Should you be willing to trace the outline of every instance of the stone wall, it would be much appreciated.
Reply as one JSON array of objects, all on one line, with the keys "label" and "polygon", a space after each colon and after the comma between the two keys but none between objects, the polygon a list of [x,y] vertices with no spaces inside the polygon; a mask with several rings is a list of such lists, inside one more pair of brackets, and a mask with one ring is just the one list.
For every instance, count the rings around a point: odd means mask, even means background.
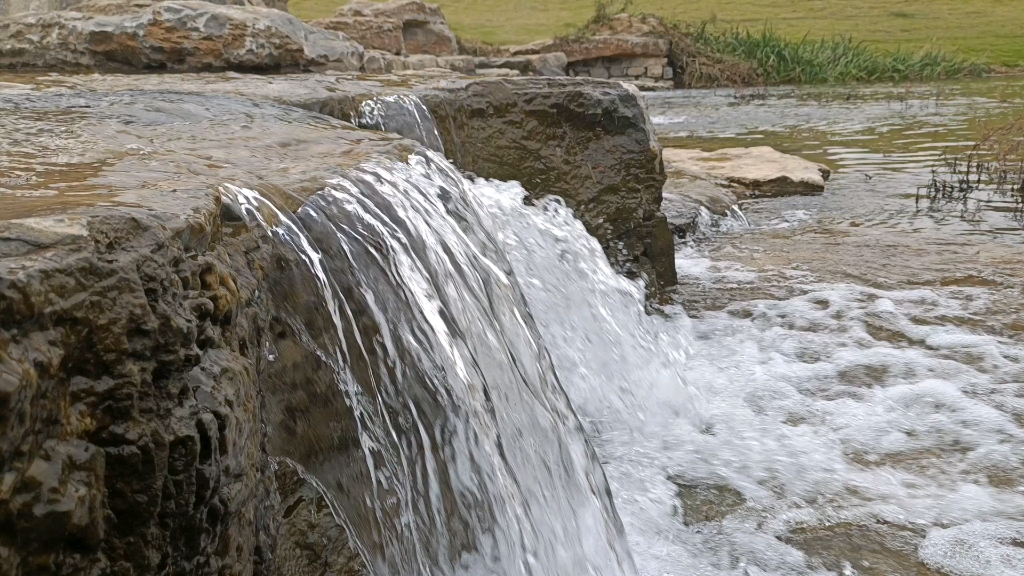
[{"label": "stone wall", "polygon": [[586,77],[630,82],[641,88],[660,88],[671,89],[673,85],[674,70],[667,57],[630,57],[625,58],[603,58],[573,62],[567,69],[568,74],[574,77]]}]

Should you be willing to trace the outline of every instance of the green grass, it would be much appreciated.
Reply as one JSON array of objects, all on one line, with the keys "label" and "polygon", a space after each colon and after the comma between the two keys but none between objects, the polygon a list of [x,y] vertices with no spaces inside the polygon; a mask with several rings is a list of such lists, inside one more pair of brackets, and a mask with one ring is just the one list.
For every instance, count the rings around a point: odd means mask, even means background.
[{"label": "green grass", "polygon": [[936,49],[924,48],[915,51],[900,49],[889,50],[873,47],[845,36],[814,40],[805,37],[797,40],[785,37],[770,28],[763,28],[759,31],[737,28],[725,30],[712,29],[706,23],[688,30],[689,39],[710,53],[728,55],[752,64],[765,84],[827,83],[917,80],[934,80],[967,75],[979,75],[989,72],[988,67]]},{"label": "green grass", "polygon": [[[851,37],[869,46],[886,50],[903,49],[916,52],[924,48],[958,52],[967,57],[991,64],[1018,67],[1024,65],[1024,0],[634,0],[632,10],[661,15],[667,19],[689,22],[711,21],[723,31],[738,27],[761,31],[768,24],[782,37],[794,40],[840,36]],[[462,37],[497,44],[518,44],[569,33],[585,22],[594,12],[594,0],[435,0],[444,10],[454,30]],[[291,0],[290,10],[302,19],[330,16],[344,0]]]}]

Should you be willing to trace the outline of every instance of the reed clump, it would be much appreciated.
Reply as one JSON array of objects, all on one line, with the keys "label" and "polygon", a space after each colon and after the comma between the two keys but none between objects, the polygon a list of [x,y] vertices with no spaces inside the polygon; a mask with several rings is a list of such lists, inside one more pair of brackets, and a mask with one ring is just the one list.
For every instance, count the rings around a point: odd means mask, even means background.
[{"label": "reed clump", "polygon": [[947,154],[933,167],[930,182],[918,191],[918,202],[927,201],[932,208],[952,204],[959,204],[966,213],[969,209],[970,200],[977,198],[979,192],[987,192],[1013,201],[1015,218],[1024,225],[1024,113],[1011,121],[1001,124],[983,127],[978,141],[969,149],[959,153]]}]

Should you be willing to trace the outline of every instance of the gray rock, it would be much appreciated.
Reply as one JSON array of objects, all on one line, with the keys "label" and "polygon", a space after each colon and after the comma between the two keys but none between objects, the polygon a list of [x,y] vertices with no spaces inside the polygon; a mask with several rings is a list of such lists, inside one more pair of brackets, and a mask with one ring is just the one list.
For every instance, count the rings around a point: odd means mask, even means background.
[{"label": "gray rock", "polygon": [[170,1],[156,4],[137,12],[115,15],[88,15],[76,12],[56,12],[23,15],[0,21],[0,68],[91,69],[105,70],[134,69],[277,71],[291,69],[327,68],[356,72],[362,67],[363,49],[339,33],[311,27],[281,11],[263,8],[223,6],[197,1]]},{"label": "gray rock", "polygon": [[477,59],[471,56],[448,56],[438,58],[438,66],[462,74],[471,74],[475,72]]},{"label": "gray rock", "polygon": [[943,576],[941,572],[932,569],[923,563],[918,556],[918,549],[925,538],[925,530],[882,522],[852,523],[842,523],[823,526],[796,527],[780,537],[782,541],[804,552],[809,560],[809,568],[822,569],[841,574],[848,571],[847,565],[861,576]]}]

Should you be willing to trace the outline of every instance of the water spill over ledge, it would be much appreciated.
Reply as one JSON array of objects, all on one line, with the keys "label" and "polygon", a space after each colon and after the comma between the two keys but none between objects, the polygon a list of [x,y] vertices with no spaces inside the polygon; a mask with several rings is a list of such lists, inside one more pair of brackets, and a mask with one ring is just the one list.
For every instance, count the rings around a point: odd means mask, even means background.
[{"label": "water spill over ledge", "polygon": [[[226,185],[223,192],[252,225],[263,226],[305,269],[275,271],[269,288],[288,333],[330,371],[334,378],[297,387],[289,372],[269,364],[263,379],[270,406],[278,406],[269,425],[268,450],[301,463],[333,499],[338,517],[355,535],[376,574],[636,574],[599,464],[558,381],[503,252],[481,221],[469,184],[442,157],[411,156],[408,164],[381,161],[355,169],[312,197],[292,216],[253,191]],[[314,396],[332,404],[331,395],[343,395],[335,425],[351,412],[359,436],[329,434],[330,415],[308,413],[295,397]],[[355,475],[352,467],[361,460],[366,471]]]}]

